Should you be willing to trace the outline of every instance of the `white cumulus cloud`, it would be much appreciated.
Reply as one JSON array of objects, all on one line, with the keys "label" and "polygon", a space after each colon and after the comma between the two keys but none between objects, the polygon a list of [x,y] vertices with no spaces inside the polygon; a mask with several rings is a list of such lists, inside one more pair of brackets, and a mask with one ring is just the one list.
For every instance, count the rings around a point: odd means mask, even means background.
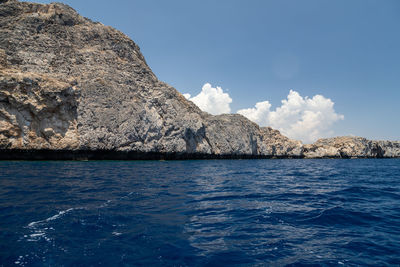
[{"label": "white cumulus cloud", "polygon": [[303,97],[296,91],[290,90],[288,97],[282,101],[282,105],[271,111],[271,104],[267,101],[257,103],[254,108],[244,109],[238,111],[237,113],[241,114],[262,126],[270,126],[281,131],[285,135],[291,138],[301,140],[306,143],[312,142],[319,138],[332,135],[331,127],[334,122],[344,119],[344,116],[336,113],[334,109],[334,101],[321,95],[316,95],[311,98]]},{"label": "white cumulus cloud", "polygon": [[[274,110],[271,109],[272,106],[269,101],[257,102],[254,108],[242,109],[236,112],[242,115],[262,126],[270,126],[281,131],[282,134],[294,139],[300,140],[306,143],[311,143],[319,138],[328,137],[333,135],[332,126],[337,121],[344,119],[344,116],[335,112],[334,107],[334,101],[321,95],[316,95],[311,98],[307,97],[303,97],[296,91],[290,90],[289,94],[286,99],[282,100],[282,104]],[[231,112],[230,104],[232,103],[232,99],[226,91],[225,93],[221,87],[214,87],[210,84],[206,83],[199,94],[193,97],[189,94],[183,94],[185,98],[192,101],[202,110],[215,115]]]},{"label": "white cumulus cloud", "polygon": [[183,94],[185,98],[193,102],[202,110],[215,115],[226,113],[230,113],[231,111],[230,104],[232,100],[228,93],[225,93],[221,87],[213,87],[208,83],[203,85],[201,92],[197,95],[193,97],[189,94]]},{"label": "white cumulus cloud", "polygon": [[267,126],[269,125],[269,121],[268,116],[264,116],[270,113],[271,104],[267,101],[262,101],[264,102],[260,102],[256,103],[255,108],[242,109],[237,112],[238,113],[246,117],[250,120],[257,123],[258,124],[263,126]]}]

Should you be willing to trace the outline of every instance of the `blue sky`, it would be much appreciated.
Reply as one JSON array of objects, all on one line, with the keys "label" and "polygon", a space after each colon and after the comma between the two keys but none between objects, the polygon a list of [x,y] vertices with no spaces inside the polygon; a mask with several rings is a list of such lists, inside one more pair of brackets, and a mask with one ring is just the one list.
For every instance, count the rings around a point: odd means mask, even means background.
[{"label": "blue sky", "polygon": [[[322,95],[335,103],[334,108],[337,113],[344,115],[344,119],[336,121],[332,126],[335,135],[356,135],[376,139],[400,140],[400,0],[338,0],[334,1],[316,0],[291,1],[241,0],[209,0],[199,1],[177,0],[161,1],[149,0],[143,1],[67,0],[61,1],[71,6],[84,16],[114,27],[131,37],[140,47],[148,63],[159,79],[169,83],[182,93],[198,94],[205,83],[221,87],[233,100],[230,105],[232,112],[254,106],[257,102],[268,100],[274,108],[281,105],[281,100],[287,97],[291,89],[304,96]],[[45,4],[52,1],[37,1]]]}]

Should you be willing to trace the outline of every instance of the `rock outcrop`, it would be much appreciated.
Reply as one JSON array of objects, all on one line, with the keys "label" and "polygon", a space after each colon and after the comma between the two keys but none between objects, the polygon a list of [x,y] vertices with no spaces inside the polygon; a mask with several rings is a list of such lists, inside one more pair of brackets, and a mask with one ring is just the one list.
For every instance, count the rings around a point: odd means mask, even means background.
[{"label": "rock outcrop", "polygon": [[45,75],[27,72],[23,73],[12,69],[0,69],[0,147],[8,149],[75,149],[79,146],[76,117],[77,111],[77,100],[79,93],[72,84],[65,81],[55,80]]},{"label": "rock outcrop", "polygon": [[146,63],[137,45],[125,35],[115,29],[91,21],[78,15],[72,8],[59,3],[46,5],[14,1],[8,1],[0,4],[0,53],[1,57],[0,84],[0,149],[37,150],[118,151],[123,152],[194,154],[227,156],[234,155],[261,156],[274,156],[277,150],[281,156],[300,156],[300,150],[296,149],[297,143],[282,137],[285,142],[275,149],[276,144],[269,143],[267,131],[240,115],[228,115],[212,116],[202,111],[195,105],[170,86],[158,80]]},{"label": "rock outcrop", "polygon": [[354,137],[346,136],[344,137],[337,137],[324,139],[320,139],[313,144],[303,146],[303,153],[305,158],[385,158],[400,157],[400,142],[386,141],[375,141],[360,137]]},{"label": "rock outcrop", "polygon": [[382,157],[400,157],[399,142],[379,141],[340,141],[320,140],[316,144],[303,146],[299,141],[291,140],[269,127],[261,127],[238,114],[213,116],[201,110],[172,87],[158,80],[147,64],[137,45],[124,34],[112,28],[83,17],[67,5],[56,3],[46,5],[10,0],[0,2],[0,158],[34,158],[44,154],[44,158],[62,154],[67,158],[77,158],[81,155],[86,155],[90,158],[98,158],[106,154],[113,158],[164,158],[283,157]]}]

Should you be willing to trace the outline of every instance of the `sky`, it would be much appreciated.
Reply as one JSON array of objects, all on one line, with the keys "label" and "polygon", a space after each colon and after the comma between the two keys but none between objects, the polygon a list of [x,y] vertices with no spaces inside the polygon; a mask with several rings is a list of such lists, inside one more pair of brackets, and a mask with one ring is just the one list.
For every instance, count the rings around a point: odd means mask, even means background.
[{"label": "sky", "polygon": [[[111,26],[125,33],[139,45],[148,64],[160,80],[167,82],[206,111],[216,114],[228,112],[242,114],[263,126],[271,125],[290,137],[299,139],[307,143],[321,137],[352,135],[375,139],[400,140],[400,1],[396,0],[301,0],[245,0],[205,0],[201,1],[187,0],[124,0],[116,1],[94,0],[66,0],[61,2],[68,4],[84,16]],[[48,3],[52,1],[36,1],[42,3]]]}]

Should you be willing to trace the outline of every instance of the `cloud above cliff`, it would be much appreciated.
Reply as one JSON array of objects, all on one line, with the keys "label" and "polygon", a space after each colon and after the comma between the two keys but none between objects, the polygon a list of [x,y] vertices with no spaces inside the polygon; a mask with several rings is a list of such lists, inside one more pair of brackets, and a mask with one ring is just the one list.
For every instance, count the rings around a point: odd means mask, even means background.
[{"label": "cloud above cliff", "polygon": [[329,136],[333,134],[331,127],[335,122],[344,119],[344,116],[336,113],[334,109],[334,101],[321,95],[316,95],[311,98],[303,97],[296,91],[290,90],[287,99],[281,101],[282,105],[271,111],[271,105],[268,101],[258,102],[254,108],[243,109],[236,112],[241,114],[262,126],[270,126],[281,131],[285,135],[291,138],[301,140],[306,143],[312,142],[319,138]]},{"label": "cloud above cliff", "polygon": [[[320,138],[333,136],[332,125],[336,122],[345,119],[343,115],[337,113],[334,109],[334,101],[321,95],[316,95],[311,98],[307,97],[302,97],[297,91],[291,90],[286,99],[282,100],[280,106],[273,110],[269,101],[258,102],[254,107],[236,111],[261,126],[270,126],[281,131],[282,134],[294,139],[300,140],[306,143],[310,143],[315,141]],[[193,101],[202,110],[215,115],[231,112],[231,107],[232,99],[226,91],[225,93],[221,87],[214,87],[210,84],[206,83],[199,94],[193,97],[189,94],[183,94],[187,99]]]},{"label": "cloud above cliff", "polygon": [[213,87],[208,83],[203,85],[201,92],[197,95],[193,97],[189,94],[183,94],[187,99],[193,102],[202,110],[215,115],[226,113],[231,113],[230,103],[232,102],[232,99],[227,92],[226,94],[221,87]]}]

